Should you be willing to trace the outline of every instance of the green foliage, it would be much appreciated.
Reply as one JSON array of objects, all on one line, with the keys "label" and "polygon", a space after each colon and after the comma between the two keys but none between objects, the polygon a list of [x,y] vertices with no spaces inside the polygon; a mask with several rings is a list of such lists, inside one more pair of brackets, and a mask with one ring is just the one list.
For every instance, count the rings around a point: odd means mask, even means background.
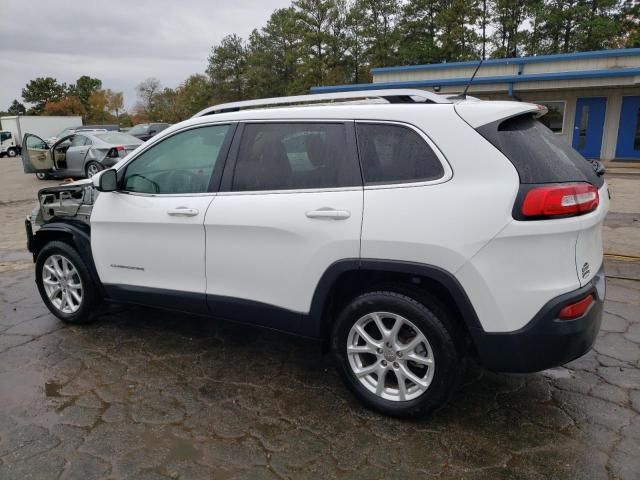
[{"label": "green foliage", "polygon": [[243,99],[246,89],[246,76],[247,50],[243,40],[237,35],[234,34],[224,37],[219,45],[213,47],[210,54],[207,72],[216,91],[216,97],[221,101],[226,102],[239,100]]},{"label": "green foliage", "polygon": [[8,109],[7,113],[10,115],[24,115],[26,111],[25,106],[16,99],[15,98]]},{"label": "green foliage", "polygon": [[83,105],[87,108],[89,107],[89,97],[102,88],[102,81],[96,78],[92,78],[86,75],[84,75],[77,79],[76,84],[71,84],[68,89],[67,95],[77,97]]},{"label": "green foliage", "polygon": [[45,105],[49,102],[59,101],[66,94],[67,88],[66,84],[59,84],[55,78],[49,77],[38,77],[27,84],[22,90],[22,97],[25,101],[34,105],[28,112],[32,114],[40,114],[44,109]]}]

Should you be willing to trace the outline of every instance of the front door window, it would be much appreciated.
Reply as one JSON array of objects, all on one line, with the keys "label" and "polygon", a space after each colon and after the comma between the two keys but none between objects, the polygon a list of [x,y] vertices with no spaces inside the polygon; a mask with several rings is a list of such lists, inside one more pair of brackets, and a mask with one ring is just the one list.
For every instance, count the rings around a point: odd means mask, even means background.
[{"label": "front door window", "polygon": [[211,177],[216,166],[221,164],[219,157],[220,152],[230,127],[229,125],[215,125],[196,128],[177,133],[156,144],[139,156],[128,165],[124,177],[124,190],[131,192],[154,194],[184,194],[203,193],[208,191]]}]

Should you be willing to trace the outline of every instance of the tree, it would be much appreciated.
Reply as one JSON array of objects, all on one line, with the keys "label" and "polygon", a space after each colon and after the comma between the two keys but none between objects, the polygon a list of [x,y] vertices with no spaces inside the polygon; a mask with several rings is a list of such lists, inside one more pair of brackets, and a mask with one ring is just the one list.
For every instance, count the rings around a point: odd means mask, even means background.
[{"label": "tree", "polygon": [[628,48],[635,48],[640,47],[640,3],[636,0],[623,0],[617,18],[618,23],[621,27],[622,33],[621,37],[619,41],[620,46]]},{"label": "tree", "polygon": [[405,4],[402,9],[398,27],[400,34],[399,57],[404,64],[422,64],[438,62],[441,55],[438,43],[439,28],[437,20],[442,7],[441,2],[430,0],[415,0]]},{"label": "tree", "polygon": [[161,88],[161,83],[156,77],[151,77],[146,79],[136,86],[136,91],[141,101],[141,105],[148,113],[152,112],[153,108],[153,101],[155,94],[159,92]]},{"label": "tree", "polygon": [[178,91],[170,88],[165,88],[161,91],[156,93],[153,98],[153,108],[150,119],[153,121],[158,121],[175,123],[180,121],[184,118],[181,114],[178,99]]},{"label": "tree", "polygon": [[334,15],[335,4],[334,0],[297,0],[293,3],[299,23],[299,33],[302,39],[301,73],[305,76],[305,85],[318,85],[323,84],[327,67],[325,57],[330,35],[329,31]]},{"label": "tree", "polygon": [[347,32],[346,38],[347,46],[347,52],[349,56],[351,68],[351,77],[349,80],[354,83],[360,83],[369,79],[370,75],[367,66],[365,53],[366,45],[366,39],[364,35],[364,20],[365,14],[361,0],[355,0],[348,9],[345,23]]},{"label": "tree", "polygon": [[85,107],[77,96],[65,96],[58,100],[49,102],[44,106],[42,113],[44,115],[59,115],[66,116],[75,115],[86,116],[87,112]]},{"label": "tree", "polygon": [[618,7],[618,0],[589,0],[582,3],[580,10],[579,24],[576,37],[576,49],[584,51],[598,50],[618,47],[619,38],[624,31],[621,24],[617,19]]},{"label": "tree", "polygon": [[492,40],[495,47],[491,57],[498,58],[506,58],[518,56],[523,46],[526,34],[521,28],[528,18],[529,10],[529,0],[494,0],[493,5],[493,14],[492,18],[495,29]]},{"label": "tree", "polygon": [[22,90],[22,97],[27,103],[35,104],[30,111],[36,114],[41,113],[48,102],[54,102],[60,100],[65,94],[67,89],[66,84],[59,84],[55,78],[49,77],[38,77],[27,84]]},{"label": "tree", "polygon": [[24,115],[26,111],[25,106],[16,99],[15,98],[8,109],[7,113],[10,115]]},{"label": "tree", "polygon": [[441,49],[439,61],[460,61],[478,59],[480,55],[479,47],[479,35],[474,28],[481,13],[478,0],[447,0],[442,2],[443,6],[437,18],[437,24],[440,32],[439,41]]},{"label": "tree", "polygon": [[75,84],[70,85],[68,90],[70,95],[78,97],[86,109],[89,107],[89,99],[91,95],[102,88],[102,81],[97,78],[92,78],[86,75],[84,75],[77,79]]},{"label": "tree", "polygon": [[120,117],[120,113],[124,108],[123,92],[115,92],[109,89],[105,90],[105,91],[105,98],[106,108],[108,112],[115,114],[116,119],[119,124]]},{"label": "tree", "polygon": [[399,0],[360,0],[359,6],[362,10],[362,16],[363,34],[366,40],[366,56],[370,67],[381,67],[390,65],[395,62],[399,38],[399,33],[395,25],[398,13],[400,11]]},{"label": "tree", "polygon": [[296,73],[298,71],[302,40],[298,27],[297,12],[291,7],[274,11],[264,27],[260,31],[254,30],[250,35],[247,47],[247,65],[246,69],[247,95],[256,98],[268,96],[278,96],[303,92],[303,82],[298,79]]},{"label": "tree", "polygon": [[243,99],[246,88],[246,69],[247,52],[242,38],[234,34],[224,37],[219,45],[213,47],[208,60],[208,66],[207,71],[216,92],[216,98],[222,101],[235,101]]},{"label": "tree", "polygon": [[98,90],[93,92],[88,99],[88,104],[89,108],[87,120],[92,123],[103,123],[108,120],[110,120],[107,110],[107,95],[105,90]]},{"label": "tree", "polygon": [[179,120],[183,120],[192,116],[196,113],[212,104],[213,100],[213,89],[210,81],[205,75],[199,74],[194,74],[187,78],[183,84],[178,89],[178,99],[180,115]]}]

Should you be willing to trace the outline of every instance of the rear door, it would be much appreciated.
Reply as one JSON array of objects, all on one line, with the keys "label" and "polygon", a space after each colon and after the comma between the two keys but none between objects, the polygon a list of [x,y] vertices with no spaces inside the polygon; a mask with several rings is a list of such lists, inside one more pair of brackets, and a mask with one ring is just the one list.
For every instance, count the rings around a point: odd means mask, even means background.
[{"label": "rear door", "polygon": [[[301,322],[303,314],[309,312],[313,294],[323,273],[337,260],[359,258],[363,200],[363,188],[356,154],[353,122],[298,121],[282,122],[246,123],[239,128],[231,150],[232,159],[225,169],[222,187],[205,218],[207,252],[206,267],[208,304],[213,314],[270,327],[303,333],[308,326]],[[277,315],[256,314],[254,307],[267,307],[267,312],[276,308]]]},{"label": "rear door", "polygon": [[84,175],[84,162],[91,145],[90,139],[86,136],[82,134],[75,134],[69,147],[66,152],[66,157],[67,173],[71,175]]},{"label": "rear door", "polygon": [[52,151],[45,141],[36,135],[30,134],[26,134],[23,138],[23,148],[22,157],[23,169],[25,173],[47,172],[53,168],[53,158]]}]

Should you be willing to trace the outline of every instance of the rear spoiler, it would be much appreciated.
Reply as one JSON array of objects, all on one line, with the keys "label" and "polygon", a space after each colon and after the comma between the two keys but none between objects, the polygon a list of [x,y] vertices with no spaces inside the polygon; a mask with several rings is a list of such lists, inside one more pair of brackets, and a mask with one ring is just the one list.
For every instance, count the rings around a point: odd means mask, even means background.
[{"label": "rear spoiler", "polygon": [[454,107],[457,114],[467,123],[472,127],[476,128],[499,120],[503,120],[524,114],[530,113],[537,117],[539,117],[547,113],[547,108],[543,105],[529,103],[510,101],[500,101],[466,102],[456,103]]}]

